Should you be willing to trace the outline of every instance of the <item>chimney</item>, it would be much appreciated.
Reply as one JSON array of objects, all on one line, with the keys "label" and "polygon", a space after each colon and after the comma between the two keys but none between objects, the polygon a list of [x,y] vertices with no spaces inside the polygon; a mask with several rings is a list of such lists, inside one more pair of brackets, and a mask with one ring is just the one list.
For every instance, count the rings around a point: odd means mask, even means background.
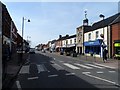
[{"label": "chimney", "polygon": [[59,35],[59,38],[62,38],[62,35]]}]

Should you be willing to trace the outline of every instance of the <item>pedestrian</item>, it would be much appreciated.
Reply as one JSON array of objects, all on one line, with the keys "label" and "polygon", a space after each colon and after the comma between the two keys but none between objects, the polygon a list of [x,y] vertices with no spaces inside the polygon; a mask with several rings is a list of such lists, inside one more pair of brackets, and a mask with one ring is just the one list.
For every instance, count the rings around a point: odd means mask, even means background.
[{"label": "pedestrian", "polygon": [[107,60],[107,56],[108,50],[106,50],[106,47],[103,51],[103,62],[106,62]]}]

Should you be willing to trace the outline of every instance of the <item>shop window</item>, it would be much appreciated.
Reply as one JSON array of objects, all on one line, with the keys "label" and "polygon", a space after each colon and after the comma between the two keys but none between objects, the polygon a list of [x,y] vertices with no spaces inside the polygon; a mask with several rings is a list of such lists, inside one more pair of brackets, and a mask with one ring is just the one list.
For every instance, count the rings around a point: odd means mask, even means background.
[{"label": "shop window", "polygon": [[85,48],[85,53],[89,53],[90,49],[89,45],[88,47],[87,45]]}]

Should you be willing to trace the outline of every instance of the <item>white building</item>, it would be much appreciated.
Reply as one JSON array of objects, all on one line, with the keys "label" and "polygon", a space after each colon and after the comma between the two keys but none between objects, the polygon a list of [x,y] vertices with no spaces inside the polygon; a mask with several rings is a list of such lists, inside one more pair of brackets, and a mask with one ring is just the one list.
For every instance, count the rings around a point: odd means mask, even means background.
[{"label": "white building", "polygon": [[[87,55],[95,55],[97,57],[103,57],[103,50],[105,47],[108,51],[108,57],[110,57],[111,53],[111,30],[110,25],[117,17],[117,15],[114,15],[110,17],[97,22],[93,24],[90,30],[85,30],[84,33],[84,49],[85,47],[84,53]],[[101,37],[102,36],[104,37]]]}]

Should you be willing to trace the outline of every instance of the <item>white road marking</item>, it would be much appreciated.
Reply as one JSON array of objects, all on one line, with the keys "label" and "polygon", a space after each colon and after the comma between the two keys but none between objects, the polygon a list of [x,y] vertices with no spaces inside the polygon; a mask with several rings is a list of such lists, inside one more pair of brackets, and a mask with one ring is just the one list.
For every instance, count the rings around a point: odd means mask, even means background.
[{"label": "white road marking", "polygon": [[20,74],[24,74],[28,73],[29,75],[29,65],[25,66],[23,66],[20,71]]},{"label": "white road marking", "polygon": [[105,73],[101,71],[96,72],[100,74],[103,73]]},{"label": "white road marking", "polygon": [[95,76],[89,74],[85,74],[84,72],[84,75],[97,79],[107,82],[113,84],[117,85],[117,83],[109,80],[105,79]]},{"label": "white road marking", "polygon": [[47,77],[55,77],[59,75],[57,75],[50,75]]},{"label": "white road marking", "polygon": [[115,69],[117,68],[115,67],[107,66],[102,64],[94,63],[94,64],[108,68]]},{"label": "white road marking", "polygon": [[80,69],[80,68],[75,66],[68,63],[62,63],[72,69]]},{"label": "white road marking", "polygon": [[20,82],[18,81],[16,81],[16,83],[18,90],[22,90],[21,87]]},{"label": "white road marking", "polygon": [[87,69],[92,69],[94,68],[90,67],[80,64],[76,63],[74,63],[75,65],[80,66]]},{"label": "white road marking", "polygon": [[61,62],[65,62],[63,61],[58,61]]},{"label": "white road marking", "polygon": [[64,68],[57,64],[52,64],[53,67],[58,70],[64,70]]},{"label": "white road marking", "polygon": [[92,64],[85,64],[96,68],[103,69],[104,67],[97,66]]},{"label": "white road marking", "polygon": [[55,57],[54,60],[56,60]]},{"label": "white road marking", "polygon": [[75,75],[75,73],[67,73],[64,75]]},{"label": "white road marking", "polygon": [[115,71],[109,71],[107,72],[113,73],[117,72]]},{"label": "white road marking", "polygon": [[29,80],[38,79],[40,77],[31,77],[29,78],[27,79]]},{"label": "white road marking", "polygon": [[44,65],[37,65],[38,71],[38,73],[45,71],[44,67],[42,66]]},{"label": "white road marking", "polygon": [[82,72],[82,74],[90,74],[90,72]]}]

